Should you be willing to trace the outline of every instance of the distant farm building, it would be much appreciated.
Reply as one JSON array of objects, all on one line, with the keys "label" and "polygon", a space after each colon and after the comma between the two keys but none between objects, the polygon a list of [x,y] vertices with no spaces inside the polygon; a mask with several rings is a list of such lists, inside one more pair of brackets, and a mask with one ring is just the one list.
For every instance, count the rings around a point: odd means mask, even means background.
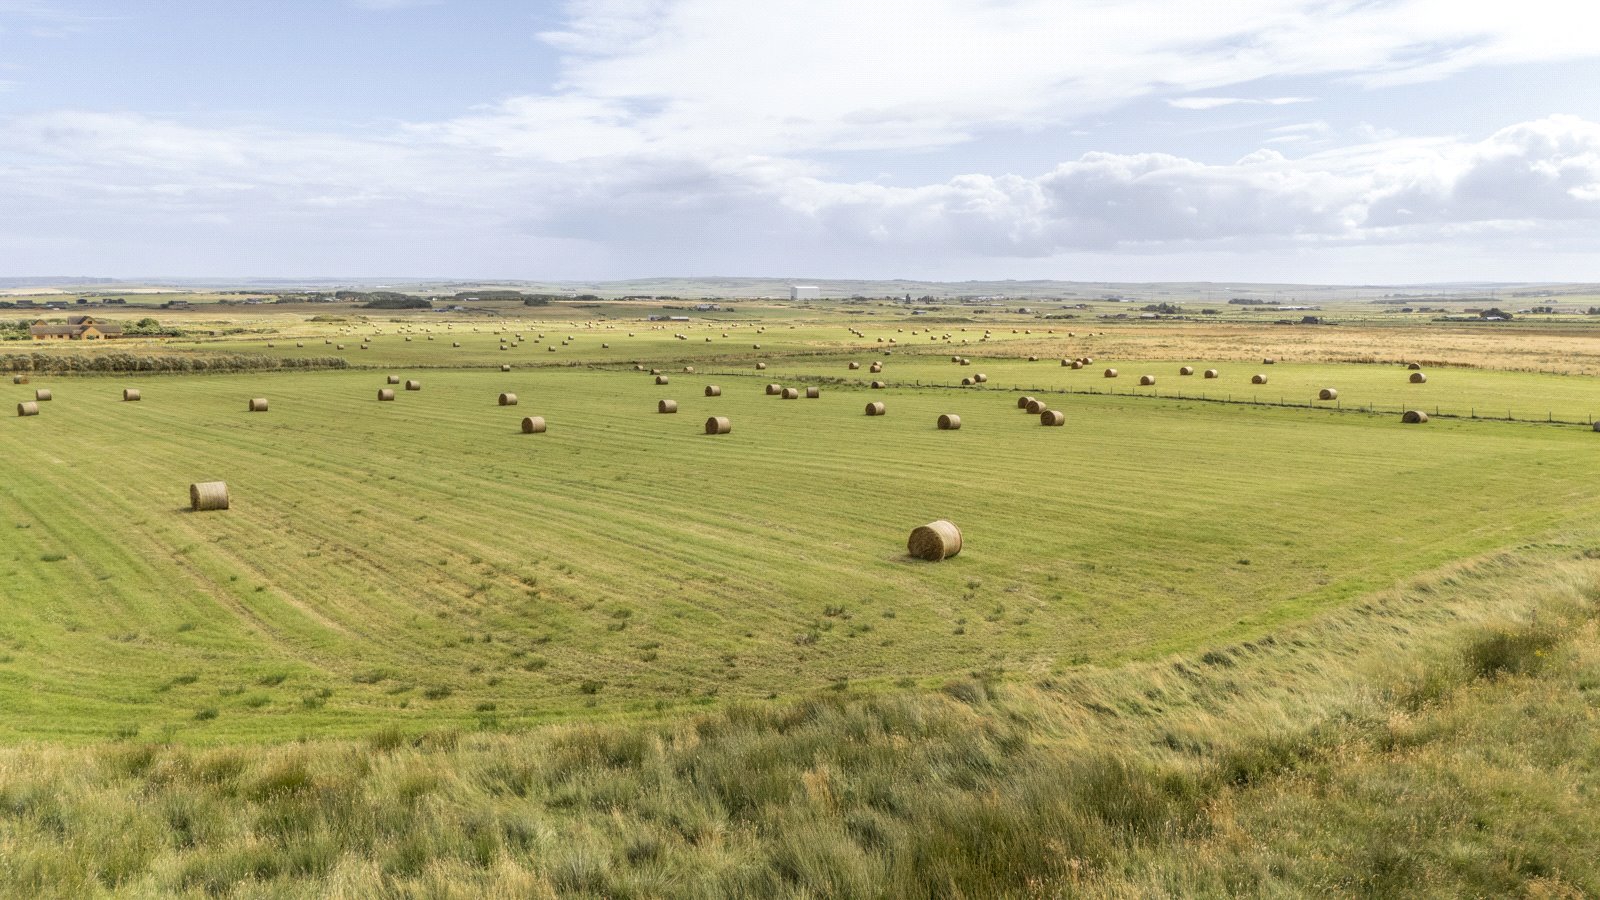
[{"label": "distant farm building", "polygon": [[793,285],[790,289],[790,297],[791,301],[820,299],[820,287],[813,285]]},{"label": "distant farm building", "polygon": [[119,338],[124,334],[120,323],[98,320],[90,316],[70,316],[65,325],[49,324],[42,320],[34,322],[30,327],[30,335],[34,341],[62,340],[95,340]]}]

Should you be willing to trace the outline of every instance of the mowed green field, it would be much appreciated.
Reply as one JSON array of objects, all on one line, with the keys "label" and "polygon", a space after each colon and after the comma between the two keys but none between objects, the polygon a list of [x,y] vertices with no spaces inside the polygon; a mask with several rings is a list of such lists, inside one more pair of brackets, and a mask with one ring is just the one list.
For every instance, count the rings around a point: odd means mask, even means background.
[{"label": "mowed green field", "polygon": [[[704,398],[705,376],[674,373],[667,387],[635,372],[527,367],[415,371],[425,389],[377,403],[378,370],[240,375],[48,378],[0,388],[6,407],[44,387],[56,392],[38,417],[0,419],[0,586],[0,739],[93,740],[120,733],[198,741],[263,740],[445,725],[507,727],[577,716],[640,715],[727,699],[792,696],[848,683],[857,690],[932,683],[979,668],[1037,675],[1198,648],[1262,632],[1455,558],[1596,524],[1600,435],[1575,427],[1441,420],[1416,428],[1383,416],[1105,396],[1060,396],[1068,427],[1043,428],[1002,389],[824,387],[821,399],[784,401],[762,393],[769,373],[714,376],[724,396]],[[944,516],[963,527],[965,551],[940,565],[908,559],[903,546],[911,527]],[[235,505],[226,512],[188,512],[189,482],[227,480]],[[705,417],[729,415],[732,434],[704,436]],[[548,434],[520,434],[521,415],[546,416]],[[960,432],[935,430],[942,412],[961,415]],[[887,417],[863,416],[868,399],[887,402]],[[121,387],[142,388],[142,402],[120,403]],[[269,413],[245,412],[256,395],[272,401]],[[679,414],[656,414],[660,398],[678,400]],[[497,407],[500,391],[518,393],[518,407]]]},{"label": "mowed green field", "polygon": [[[753,373],[756,362],[766,362],[770,377],[840,379],[865,385],[875,376],[896,385],[960,385],[963,378],[982,372],[989,376],[989,388],[1195,397],[1268,403],[1315,404],[1395,412],[1416,407],[1432,414],[1590,423],[1600,414],[1600,377],[1427,365],[1425,384],[1411,384],[1406,368],[1390,364],[1240,361],[1199,358],[1129,359],[1103,355],[1098,346],[1126,341],[1087,332],[997,328],[986,343],[980,326],[935,326],[933,330],[854,323],[865,336],[857,337],[843,324],[668,323],[655,328],[637,323],[522,323],[458,325],[451,329],[426,321],[416,323],[379,322],[346,335],[237,339],[166,346],[298,357],[342,356],[353,366],[482,367],[508,363],[518,366],[666,366],[686,362],[712,373]],[[1092,357],[1095,363],[1079,371],[1061,366],[1060,358]],[[870,375],[866,366],[875,359],[886,363],[882,376]],[[1318,401],[1324,387],[1337,390],[1337,401]],[[1155,376],[1154,386],[1139,386],[1141,375]],[[971,360],[967,367],[950,362],[956,354]],[[1267,385],[1251,384],[1255,374],[1267,375]],[[1192,377],[1178,374],[1184,364],[1195,367]],[[1216,368],[1220,377],[1205,380],[1203,371]],[[1104,378],[1106,368],[1118,369],[1117,379]],[[361,335],[370,338],[369,349],[361,350]],[[859,370],[847,370],[850,360],[861,363]]]}]

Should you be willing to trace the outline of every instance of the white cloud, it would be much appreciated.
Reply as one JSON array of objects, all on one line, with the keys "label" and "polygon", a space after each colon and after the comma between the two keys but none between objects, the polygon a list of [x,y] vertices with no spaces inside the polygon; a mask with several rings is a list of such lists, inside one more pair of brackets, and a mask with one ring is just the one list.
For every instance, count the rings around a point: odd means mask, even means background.
[{"label": "white cloud", "polygon": [[1298,97],[1253,98],[1222,97],[1186,97],[1166,100],[1169,106],[1189,110],[1206,110],[1233,105],[1262,105],[1275,106],[1311,102],[1314,98]]}]

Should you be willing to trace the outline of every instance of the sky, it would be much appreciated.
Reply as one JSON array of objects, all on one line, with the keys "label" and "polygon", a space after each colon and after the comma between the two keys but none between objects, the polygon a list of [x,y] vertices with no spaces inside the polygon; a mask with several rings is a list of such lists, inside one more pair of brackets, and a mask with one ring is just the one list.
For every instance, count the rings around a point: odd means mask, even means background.
[{"label": "sky", "polygon": [[579,280],[708,275],[843,278],[1283,281],[1358,284],[1464,281],[1600,281],[1600,11],[1591,0],[1227,0],[568,0],[0,0],[0,276],[441,278]]}]

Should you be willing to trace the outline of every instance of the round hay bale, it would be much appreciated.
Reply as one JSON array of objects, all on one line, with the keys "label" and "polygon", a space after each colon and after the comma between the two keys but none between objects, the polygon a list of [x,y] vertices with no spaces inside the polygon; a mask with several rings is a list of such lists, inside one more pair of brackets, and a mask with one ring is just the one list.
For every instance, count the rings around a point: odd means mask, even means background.
[{"label": "round hay bale", "polygon": [[[301,342],[296,342],[296,348],[303,348],[305,343]],[[432,340],[431,336],[429,339]]]},{"label": "round hay bale", "polygon": [[767,369],[767,364],[763,362],[759,362],[755,364],[755,369],[759,371]]},{"label": "round hay bale", "polygon": [[971,386],[975,383],[972,377],[964,377],[961,381],[962,386]]},{"label": "round hay bale", "polygon": [[870,384],[871,389],[885,389],[887,386],[886,382],[874,380]]},{"label": "round hay bale", "polygon": [[1031,396],[1020,396],[1017,401],[1017,408],[1025,410],[1030,402],[1034,401],[1035,398]]},{"label": "round hay bale", "polygon": [[1070,367],[1073,361],[1063,357],[1060,361],[1060,367]]},{"label": "round hay bale", "polygon": [[1272,365],[1276,362],[1275,358],[1267,357],[1262,360],[1263,365]]},{"label": "round hay bale", "polygon": [[395,375],[388,375],[386,378],[386,383],[392,385],[399,384],[401,380],[399,376]]},{"label": "round hay bale", "polygon": [[231,506],[226,482],[210,482],[192,483],[189,488],[191,511],[203,511],[226,510]]},{"label": "round hay bale", "polygon": [[276,344],[273,342],[268,342],[266,346],[268,347],[266,348],[272,349],[276,347]]},{"label": "round hay bale", "polygon": [[337,345],[336,346],[336,350],[342,350],[346,349],[344,344],[339,344]]},{"label": "round hay bale", "polygon": [[1039,359],[1039,357],[1035,355],[1031,355],[1027,357],[1029,362],[1037,362]]},{"label": "round hay bale", "polygon": [[53,392],[49,389],[36,389],[35,394],[35,401],[42,402],[53,401]]},{"label": "round hay bale", "polygon": [[960,364],[963,359],[959,356],[952,356],[950,361],[954,364]]},{"label": "round hay bale", "polygon": [[1414,362],[1407,365],[1407,369],[1413,371],[1420,371],[1422,367],[1419,363]]},{"label": "round hay bale", "polygon": [[546,433],[546,424],[545,419],[541,416],[529,416],[523,418],[521,422],[521,430],[523,434]]},{"label": "round hay bale", "polygon": [[21,417],[30,416],[35,416],[39,414],[39,408],[37,402],[33,401],[25,401],[17,403],[17,416]]},{"label": "round hay bale", "polygon": [[859,370],[860,366],[858,362],[849,362],[847,368],[850,370]]},{"label": "round hay bale", "polygon": [[1085,367],[1085,363],[1081,360],[1073,360],[1071,363],[1070,368],[1076,370],[1080,370]]},{"label": "round hay bale", "polygon": [[988,382],[988,376],[984,373],[977,373],[972,377],[975,382],[980,384]]},{"label": "round hay bale", "polygon": [[669,384],[669,377],[665,375],[657,375],[655,378],[655,385],[665,385]]},{"label": "round hay bale", "polygon": [[12,383],[15,385],[24,385],[29,383],[30,379],[28,375],[17,374],[12,377]]},{"label": "round hay bale", "polygon": [[657,368],[653,368],[648,371],[653,376],[655,376],[663,374],[661,370]]},{"label": "round hay bale", "polygon": [[1039,415],[1046,411],[1048,408],[1044,400],[1036,399],[1031,397],[1028,404],[1025,408],[1028,414],[1033,415]]},{"label": "round hay bale", "polygon": [[455,348],[460,348],[461,344],[458,342],[452,342],[452,347]]},{"label": "round hay bale", "polygon": [[512,369],[511,365],[507,364],[502,364],[500,368],[501,372],[510,372]]},{"label": "round hay bale", "polygon": [[924,560],[937,562],[959,554],[962,548],[962,536],[960,530],[951,522],[941,519],[916,528],[911,532],[907,546],[910,555]]},{"label": "round hay bale", "polygon": [[1251,383],[1255,385],[1263,385],[1268,383],[1268,379],[1266,375],[1258,373],[1252,376]]},{"label": "round hay bale", "polygon": [[783,388],[780,393],[781,399],[788,400],[797,399],[801,396],[799,390],[794,388]]},{"label": "round hay bale", "polygon": [[1064,426],[1065,418],[1064,413],[1060,411],[1046,409],[1039,414],[1042,426]]},{"label": "round hay bale", "polygon": [[707,397],[716,397],[721,396],[721,390],[719,386],[715,385],[707,385],[704,390],[704,395]]},{"label": "round hay bale", "polygon": [[684,366],[682,371],[686,374],[695,374],[695,366]]},{"label": "round hay bale", "polygon": [[884,403],[880,401],[866,403],[865,410],[866,416],[882,416],[886,414],[886,407]]},{"label": "round hay bale", "polygon": [[1155,377],[1149,374],[1140,376],[1139,383],[1142,386],[1153,386],[1156,382]]},{"label": "round hay bale", "polygon": [[939,430],[958,430],[961,426],[961,421],[959,415],[953,414],[941,414],[937,421],[937,426]]},{"label": "round hay bale", "polygon": [[142,397],[140,389],[123,389],[122,394],[122,398],[124,402],[129,402],[140,401]]},{"label": "round hay bale", "polygon": [[1600,433],[1600,420],[1596,420],[1593,424],[1593,430]]},{"label": "round hay bale", "polygon": [[610,346],[609,343],[602,343],[602,349],[609,349]]},{"label": "round hay bale", "polygon": [[678,403],[674,400],[660,400],[658,403],[658,413],[663,414],[671,414],[678,412]]},{"label": "round hay bale", "polygon": [[731,422],[729,418],[720,416],[714,416],[708,418],[705,423],[705,433],[709,435],[716,435],[727,434],[731,432]]},{"label": "round hay bale", "polygon": [[781,385],[776,383],[771,383],[765,386],[765,393],[768,395],[778,395],[782,393],[783,389]]},{"label": "round hay bale", "polygon": [[883,366],[881,362],[873,362],[869,368],[869,372],[874,374],[882,372]]},{"label": "round hay bale", "polygon": [[547,347],[548,352],[556,352],[556,347],[553,345],[551,345]]},{"label": "round hay bale", "polygon": [[1179,372],[1180,376],[1192,376],[1194,373],[1194,368],[1191,366],[1181,366]]},{"label": "round hay bale", "polygon": [[1204,378],[1209,379],[1214,379],[1219,377],[1219,372],[1215,369],[1206,369],[1203,374]]},{"label": "round hay bale", "polygon": [[512,406],[518,404],[517,394],[506,392],[498,394],[498,406]]},{"label": "round hay bale", "polygon": [[1419,371],[1412,373],[1409,377],[1409,382],[1415,384],[1426,383],[1427,379],[1426,374]]},{"label": "round hay bale", "polygon": [[248,401],[248,412],[265,412],[269,410],[268,400],[265,398],[253,398]]},{"label": "round hay bale", "polygon": [[1118,377],[1118,371],[1114,368],[1108,368],[1104,370],[1103,377],[1108,378],[1114,378]]},{"label": "round hay bale", "polygon": [[969,366],[971,363],[970,359],[962,358],[960,362],[960,366]]},{"label": "round hay bale", "polygon": [[805,394],[807,399],[816,399],[820,398],[820,388],[816,387],[807,387]]},{"label": "round hay bale", "polygon": [[1418,424],[1427,423],[1429,420],[1428,414],[1420,410],[1408,410],[1403,413],[1402,418],[1402,422],[1406,424]]},{"label": "round hay bale", "polygon": [[758,343],[752,345],[753,349],[757,350],[761,350],[761,345]]},{"label": "round hay bale", "polygon": [[378,392],[378,401],[382,402],[395,400],[396,394],[394,390],[390,388],[381,388]]},{"label": "round hay bale", "polygon": [[422,383],[418,380],[408,380],[403,384],[406,391],[418,391],[422,390]]},{"label": "round hay bale", "polygon": [[1338,393],[1337,389],[1331,388],[1324,388],[1319,391],[1318,398],[1320,400],[1336,400],[1338,397]]}]

